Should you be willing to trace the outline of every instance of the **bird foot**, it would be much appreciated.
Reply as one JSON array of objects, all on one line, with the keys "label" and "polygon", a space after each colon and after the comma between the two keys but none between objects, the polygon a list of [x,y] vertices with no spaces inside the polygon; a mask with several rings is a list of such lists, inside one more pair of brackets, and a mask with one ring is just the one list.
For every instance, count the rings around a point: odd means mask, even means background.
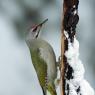
[{"label": "bird foot", "polygon": [[54,82],[56,89],[58,87],[60,83],[60,79],[55,79],[55,82]]},{"label": "bird foot", "polygon": [[61,66],[61,62],[63,57],[62,55],[58,57],[57,65],[59,68],[60,70]]}]

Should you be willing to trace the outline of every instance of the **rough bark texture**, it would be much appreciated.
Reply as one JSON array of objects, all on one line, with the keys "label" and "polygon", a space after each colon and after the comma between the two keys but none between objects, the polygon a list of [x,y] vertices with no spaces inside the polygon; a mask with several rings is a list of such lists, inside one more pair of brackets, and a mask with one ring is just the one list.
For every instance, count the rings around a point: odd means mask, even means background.
[{"label": "rough bark texture", "polygon": [[[62,26],[62,30],[61,35],[62,33],[61,40],[61,53],[62,57],[61,64],[61,95],[69,95],[69,93],[66,94],[65,91],[65,89],[69,90],[68,84],[67,87],[66,85],[66,81],[64,80],[68,79],[69,80],[73,78],[72,73],[73,73],[73,69],[69,66],[66,58],[64,54],[66,50],[67,52],[68,48],[68,39],[65,37],[64,32],[65,31],[67,31],[69,36],[69,38],[72,44],[73,42],[76,31],[76,26],[79,20],[79,18],[78,14],[74,14],[74,11],[77,10],[78,10],[78,6],[79,2],[78,0],[64,0],[63,7],[63,15]],[[65,71],[68,69],[68,72]],[[67,73],[66,75],[64,74]],[[64,87],[66,86],[67,88]]]}]

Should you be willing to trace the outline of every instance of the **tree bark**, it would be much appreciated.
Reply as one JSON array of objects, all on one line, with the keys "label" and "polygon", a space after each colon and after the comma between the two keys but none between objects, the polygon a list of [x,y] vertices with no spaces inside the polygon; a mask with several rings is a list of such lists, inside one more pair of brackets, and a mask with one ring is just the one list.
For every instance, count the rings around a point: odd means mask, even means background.
[{"label": "tree bark", "polygon": [[[78,6],[79,2],[78,0],[64,0],[63,5],[63,12],[62,16],[63,16],[62,22],[61,37],[61,70],[60,68],[61,72],[61,95],[68,95],[66,94],[65,93],[65,81],[66,77],[65,79],[66,76],[65,75],[67,67],[69,70],[67,60],[64,54],[66,50],[67,52],[68,49],[68,40],[65,36],[64,31],[67,31],[69,35],[69,40],[70,38],[71,43],[73,43],[73,41],[76,31],[76,24],[77,24],[79,19],[78,14],[72,14],[74,13],[73,10],[76,11],[74,10],[78,10]],[[69,73],[67,77],[71,77]]]}]

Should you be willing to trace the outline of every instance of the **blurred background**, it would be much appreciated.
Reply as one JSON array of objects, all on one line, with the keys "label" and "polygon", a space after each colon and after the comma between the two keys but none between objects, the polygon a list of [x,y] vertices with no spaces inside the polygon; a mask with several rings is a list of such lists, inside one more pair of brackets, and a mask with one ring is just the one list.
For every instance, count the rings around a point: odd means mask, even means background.
[{"label": "blurred background", "polygon": [[[25,42],[24,38],[24,34],[31,25],[37,24],[47,18],[49,19],[47,23],[43,28],[40,36],[51,44],[56,54],[56,56],[57,60],[59,55],[60,57],[60,30],[61,26],[62,10],[62,0],[0,0],[0,95],[42,95],[42,92],[39,84],[38,81],[36,73],[32,64],[30,55],[29,50]],[[95,0],[81,0],[80,2],[79,9],[79,13],[80,19],[79,23],[77,27],[77,37],[80,43],[80,57],[84,65],[85,69],[85,77],[89,82],[95,90],[95,54],[94,56],[95,50],[95,38],[93,32],[94,34],[95,26],[95,11],[94,13],[95,5]]]}]

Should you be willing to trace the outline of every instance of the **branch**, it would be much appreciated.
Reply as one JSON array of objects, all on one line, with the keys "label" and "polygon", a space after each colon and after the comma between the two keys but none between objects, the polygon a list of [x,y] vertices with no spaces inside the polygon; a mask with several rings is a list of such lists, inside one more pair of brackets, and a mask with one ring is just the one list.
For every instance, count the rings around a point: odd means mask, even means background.
[{"label": "branch", "polygon": [[[70,79],[72,78],[72,74],[73,70],[72,69],[68,64],[67,59],[64,54],[66,50],[67,52],[68,48],[68,42],[69,40],[72,44],[73,43],[75,34],[76,32],[76,26],[79,20],[78,12],[76,11],[78,11],[78,7],[79,1],[77,0],[64,0],[63,7],[63,17],[62,24],[61,39],[61,55],[63,56],[61,62],[61,70],[60,68],[61,72],[61,95],[68,95],[70,94],[66,94],[65,90],[68,89],[66,90],[70,90],[67,88],[69,87],[65,88],[66,86],[66,79]],[[68,69],[68,72],[65,71]]]}]

